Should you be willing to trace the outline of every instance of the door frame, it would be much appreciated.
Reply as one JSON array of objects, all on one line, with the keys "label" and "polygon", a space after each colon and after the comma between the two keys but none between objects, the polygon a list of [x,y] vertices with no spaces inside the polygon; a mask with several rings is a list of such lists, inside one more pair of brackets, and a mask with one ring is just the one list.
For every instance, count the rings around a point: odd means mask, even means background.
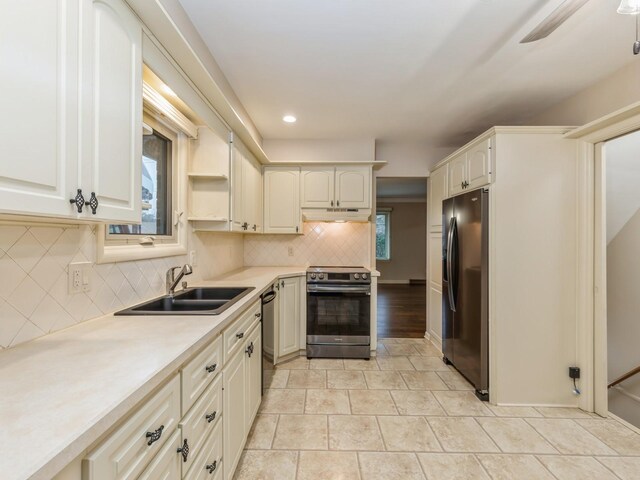
[{"label": "door frame", "polygon": [[578,234],[576,247],[577,261],[577,346],[578,362],[583,371],[581,382],[582,394],[579,400],[579,407],[587,411],[592,411],[604,417],[609,415],[608,408],[606,284],[606,173],[604,167],[605,156],[603,146],[606,141],[640,130],[640,101],[566,133],[565,137],[577,140],[576,190],[577,214],[577,230]]}]

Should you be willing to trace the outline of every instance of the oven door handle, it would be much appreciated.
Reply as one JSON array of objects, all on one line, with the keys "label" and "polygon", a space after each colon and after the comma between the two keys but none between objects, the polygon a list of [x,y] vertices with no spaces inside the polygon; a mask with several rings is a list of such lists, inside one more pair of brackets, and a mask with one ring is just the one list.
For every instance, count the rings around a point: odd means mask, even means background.
[{"label": "oven door handle", "polygon": [[322,293],[326,292],[331,293],[362,293],[370,295],[370,286],[366,285],[360,286],[349,286],[345,285],[339,286],[315,285],[307,285],[307,293]]}]

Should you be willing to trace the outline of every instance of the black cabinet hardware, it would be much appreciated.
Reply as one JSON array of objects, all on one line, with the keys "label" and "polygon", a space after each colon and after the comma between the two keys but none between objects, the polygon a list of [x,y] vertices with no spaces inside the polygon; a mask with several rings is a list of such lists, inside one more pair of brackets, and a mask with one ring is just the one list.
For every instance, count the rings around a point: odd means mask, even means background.
[{"label": "black cabinet hardware", "polygon": [[180,453],[183,459],[183,462],[186,463],[187,461],[190,449],[188,443],[187,439],[185,439],[183,443],[183,446],[177,449],[177,453]]},{"label": "black cabinet hardware", "polygon": [[77,189],[77,193],[75,197],[70,199],[70,204],[75,204],[77,209],[77,213],[82,213],[82,210],[85,204],[85,199],[82,193],[82,189]]},{"label": "black cabinet hardware", "polygon": [[208,423],[210,423],[214,420],[215,420],[217,413],[217,411],[215,411],[210,414],[206,414],[205,417]]},{"label": "black cabinet hardware", "polygon": [[244,336],[244,332],[243,332],[236,334],[237,339],[242,339]]},{"label": "black cabinet hardware", "polygon": [[216,370],[217,366],[217,364],[213,364],[211,365],[205,366],[205,368],[208,373],[212,373]]},{"label": "black cabinet hardware", "polygon": [[209,474],[213,474],[215,471],[217,467],[217,460],[210,464],[205,465],[205,469],[207,470]]},{"label": "black cabinet hardware", "polygon": [[159,428],[152,432],[146,432],[146,438],[150,439],[148,440],[147,445],[150,446],[161,438],[162,433],[164,429],[164,425],[161,425]]},{"label": "black cabinet hardware", "polygon": [[251,344],[247,347],[246,352],[250,358],[254,351],[254,346],[252,341]]},{"label": "black cabinet hardware", "polygon": [[85,205],[90,207],[93,215],[95,215],[97,211],[99,204],[97,197],[96,198],[95,192],[91,192],[91,196],[88,202],[85,202]]}]

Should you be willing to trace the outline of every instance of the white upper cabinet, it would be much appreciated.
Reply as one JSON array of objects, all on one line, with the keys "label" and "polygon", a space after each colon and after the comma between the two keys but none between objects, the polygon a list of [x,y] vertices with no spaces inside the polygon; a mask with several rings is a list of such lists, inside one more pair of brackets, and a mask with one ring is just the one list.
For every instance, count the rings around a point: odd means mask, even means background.
[{"label": "white upper cabinet", "polygon": [[232,231],[237,231],[251,233],[261,233],[263,223],[262,200],[262,173],[260,164],[239,140],[234,140],[232,162],[232,181],[231,186],[232,208]]},{"label": "white upper cabinet", "polygon": [[300,193],[300,169],[296,167],[292,168],[286,167],[266,167],[264,171],[264,233],[301,233]]},{"label": "white upper cabinet", "polygon": [[449,195],[454,195],[463,191],[465,187],[465,182],[467,178],[467,157],[466,153],[463,153],[449,162],[449,187],[448,191]]},{"label": "white upper cabinet", "polygon": [[86,166],[82,173],[83,185],[91,185],[91,192],[95,192],[99,205],[93,219],[139,223],[141,216],[142,115],[142,26],[125,3],[120,0],[84,0],[84,16],[81,42],[83,54],[81,76],[82,86],[81,157]]},{"label": "white upper cabinet", "polygon": [[490,183],[491,167],[491,158],[490,154],[491,150],[491,139],[485,139],[470,149],[467,153],[467,180],[468,184],[466,188],[469,189],[477,188]]},{"label": "white upper cabinet", "polygon": [[336,206],[340,208],[361,208],[365,209],[370,207],[371,167],[351,166],[343,167],[336,167]]},{"label": "white upper cabinet", "polygon": [[0,159],[0,208],[3,212],[68,217],[75,216],[73,207],[69,201],[79,187],[77,161],[77,88],[78,48],[77,25],[78,1],[25,0],[11,3],[10,8],[4,8],[0,20],[0,84],[3,116],[0,138],[4,153]]},{"label": "white upper cabinet", "polygon": [[448,195],[452,196],[467,190],[478,188],[491,183],[491,138],[487,138],[473,144],[471,147],[448,162],[449,172],[449,188]]},{"label": "white upper cabinet", "polygon": [[304,167],[301,172],[301,208],[351,208],[366,209],[371,207],[371,166],[364,166],[348,165],[350,166],[326,167]]},{"label": "white upper cabinet", "polygon": [[[77,0],[73,1],[27,0],[13,3],[0,17],[0,63],[5,74],[0,77],[0,87],[6,93],[3,102],[4,123],[0,136],[6,154],[0,162],[0,207],[2,212],[73,219],[139,223],[141,214],[142,60],[141,50],[142,32],[141,24],[122,0]],[[76,197],[79,188],[83,193],[82,213],[70,200]],[[83,204],[92,200],[94,191],[98,204],[95,216],[90,205]]]},{"label": "white upper cabinet", "polygon": [[334,207],[334,193],[335,171],[335,167],[304,167],[301,172],[301,204],[302,208],[330,208]]}]

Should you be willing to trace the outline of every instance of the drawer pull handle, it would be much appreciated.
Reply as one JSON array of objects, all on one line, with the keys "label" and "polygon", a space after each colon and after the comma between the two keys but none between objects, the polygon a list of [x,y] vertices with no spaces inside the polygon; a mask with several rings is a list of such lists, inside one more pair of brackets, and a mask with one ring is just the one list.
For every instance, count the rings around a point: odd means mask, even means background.
[{"label": "drawer pull handle", "polygon": [[261,318],[261,313],[255,313],[255,317],[257,318]]},{"label": "drawer pull handle", "polygon": [[205,469],[207,470],[209,474],[213,474],[215,471],[217,467],[217,460],[211,464],[205,465]]},{"label": "drawer pull handle", "polygon": [[252,341],[248,347],[247,347],[246,352],[250,358],[254,351],[254,346]]},{"label": "drawer pull handle", "polygon": [[205,417],[208,423],[210,423],[214,420],[215,420],[217,413],[217,411],[214,411],[213,413],[205,415]]},{"label": "drawer pull handle", "polygon": [[244,332],[243,332],[236,334],[237,339],[242,339],[244,336]]},{"label": "drawer pull handle", "polygon": [[148,440],[147,445],[150,446],[161,438],[162,433],[164,429],[164,425],[161,425],[158,429],[152,432],[146,432],[146,438],[150,439]]},{"label": "drawer pull handle", "polygon": [[205,366],[205,368],[208,373],[212,373],[216,370],[217,366],[217,364],[211,364],[213,365]]},{"label": "drawer pull handle", "polygon": [[190,449],[186,438],[183,443],[183,446],[177,449],[177,453],[179,453],[182,455],[183,461],[185,464],[187,461]]}]

